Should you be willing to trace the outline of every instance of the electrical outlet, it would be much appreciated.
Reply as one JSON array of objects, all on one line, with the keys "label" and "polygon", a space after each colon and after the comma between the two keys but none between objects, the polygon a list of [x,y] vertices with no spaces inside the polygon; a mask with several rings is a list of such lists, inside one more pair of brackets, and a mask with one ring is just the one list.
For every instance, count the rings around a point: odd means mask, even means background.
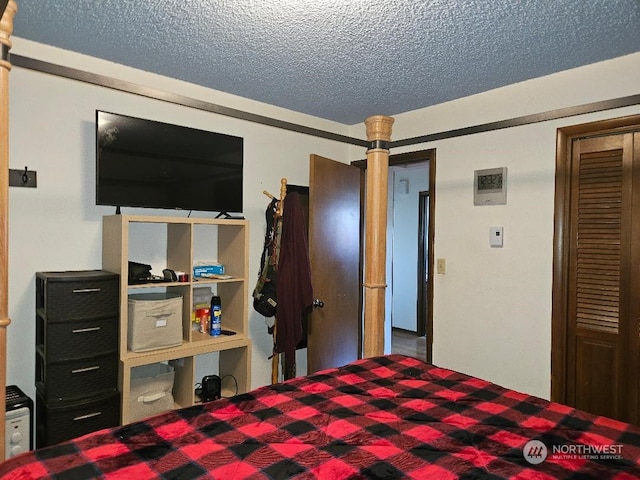
[{"label": "electrical outlet", "polygon": [[446,262],[445,258],[438,258],[436,264],[436,268],[437,274],[445,274],[446,272]]}]

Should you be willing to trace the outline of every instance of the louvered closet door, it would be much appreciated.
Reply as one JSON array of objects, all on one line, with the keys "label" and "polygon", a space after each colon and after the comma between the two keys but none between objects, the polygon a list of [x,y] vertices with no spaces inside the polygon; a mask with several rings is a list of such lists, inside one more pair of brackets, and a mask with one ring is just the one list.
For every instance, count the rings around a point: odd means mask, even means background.
[{"label": "louvered closet door", "polygon": [[571,249],[569,274],[567,396],[568,403],[578,408],[594,413],[628,421],[637,421],[639,303],[640,299],[638,253],[640,241],[637,234],[640,216],[639,210],[640,172],[638,159],[634,160],[634,133],[578,140],[574,144],[572,159],[571,222]]}]

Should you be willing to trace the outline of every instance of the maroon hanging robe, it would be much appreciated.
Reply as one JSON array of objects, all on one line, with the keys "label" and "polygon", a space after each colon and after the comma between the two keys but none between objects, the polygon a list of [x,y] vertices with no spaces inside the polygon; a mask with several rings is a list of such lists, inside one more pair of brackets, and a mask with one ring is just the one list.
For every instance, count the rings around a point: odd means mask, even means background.
[{"label": "maroon hanging robe", "polygon": [[282,228],[280,240],[280,256],[278,261],[277,304],[276,320],[277,324],[276,337],[276,348],[278,353],[285,352],[285,378],[295,377],[295,353],[296,347],[302,337],[302,314],[311,307],[313,302],[313,296],[305,219],[297,192],[292,192],[285,197],[282,218]]}]

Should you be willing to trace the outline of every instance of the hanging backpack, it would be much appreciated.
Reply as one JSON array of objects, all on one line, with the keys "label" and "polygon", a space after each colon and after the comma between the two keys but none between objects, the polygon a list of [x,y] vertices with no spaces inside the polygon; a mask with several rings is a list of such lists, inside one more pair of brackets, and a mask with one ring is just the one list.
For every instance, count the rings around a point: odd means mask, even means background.
[{"label": "hanging backpack", "polygon": [[266,228],[264,244],[261,259],[261,265],[259,277],[255,288],[253,292],[253,305],[255,310],[262,315],[266,317],[271,317],[275,316],[277,308],[277,230],[275,216],[277,205],[277,200],[273,199],[270,203],[265,213],[266,223]]}]

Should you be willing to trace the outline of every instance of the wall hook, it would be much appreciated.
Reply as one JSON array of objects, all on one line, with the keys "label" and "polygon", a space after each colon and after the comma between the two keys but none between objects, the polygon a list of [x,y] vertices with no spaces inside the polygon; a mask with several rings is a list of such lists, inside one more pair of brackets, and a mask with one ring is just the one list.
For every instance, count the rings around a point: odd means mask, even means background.
[{"label": "wall hook", "polygon": [[37,171],[29,171],[26,165],[23,170],[15,169],[9,169],[9,186],[22,187],[26,187],[37,188]]}]

